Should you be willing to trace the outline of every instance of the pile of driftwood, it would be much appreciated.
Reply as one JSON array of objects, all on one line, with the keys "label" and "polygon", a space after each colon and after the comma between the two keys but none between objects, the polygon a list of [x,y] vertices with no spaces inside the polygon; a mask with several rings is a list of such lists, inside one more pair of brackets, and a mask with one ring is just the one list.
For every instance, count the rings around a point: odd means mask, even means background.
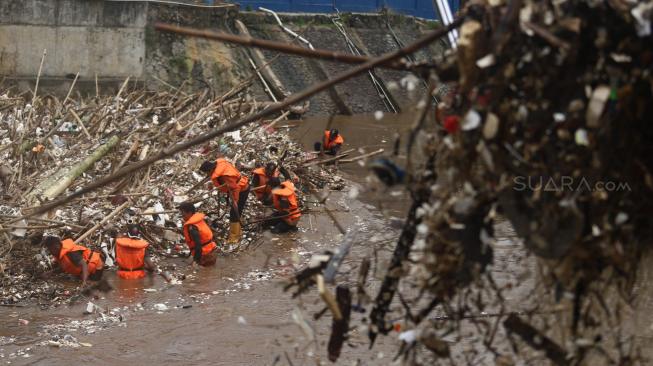
[{"label": "pile of driftwood", "polygon": [[[170,91],[152,92],[129,88],[127,79],[117,95],[88,97],[73,95],[74,81],[69,94],[62,100],[52,95],[38,96],[38,89],[28,94],[12,94],[10,90],[2,91],[0,98],[1,181],[0,228],[0,270],[2,274],[0,303],[21,304],[37,297],[44,305],[53,299],[65,300],[64,290],[58,285],[37,280],[37,276],[52,265],[39,244],[43,234],[70,237],[91,248],[111,247],[111,239],[131,222],[140,223],[146,236],[154,245],[158,258],[179,255],[174,249],[181,239],[179,228],[181,223],[175,207],[182,201],[193,201],[208,215],[218,235],[223,235],[228,219],[227,197],[218,193],[197,169],[202,162],[220,155],[227,157],[246,174],[270,161],[280,163],[296,177],[298,186],[342,188],[344,182],[336,175],[322,172],[325,160],[305,152],[275,125],[291,113],[284,113],[256,120],[256,124],[241,127],[226,135],[206,141],[178,154],[168,154],[167,150],[204,134],[212,129],[224,127],[231,120],[255,114],[269,107],[248,95],[249,81],[244,82],[217,99],[206,92],[194,93],[176,89]],[[224,250],[237,250],[248,247],[254,240],[266,212],[253,196],[244,215],[245,237],[240,246]],[[122,169],[141,164],[127,174],[120,175]],[[81,194],[85,188],[103,180],[96,188]]]}]

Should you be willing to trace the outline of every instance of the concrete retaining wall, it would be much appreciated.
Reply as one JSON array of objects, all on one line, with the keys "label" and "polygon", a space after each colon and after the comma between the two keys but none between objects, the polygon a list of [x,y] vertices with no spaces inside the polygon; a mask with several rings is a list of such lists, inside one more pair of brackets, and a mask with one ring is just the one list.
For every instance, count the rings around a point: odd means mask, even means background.
[{"label": "concrete retaining wall", "polygon": [[[179,25],[224,31],[229,18],[236,15],[237,6],[230,4],[219,4],[215,6],[199,6],[191,4],[136,0],[0,0],[0,75],[15,83],[22,90],[32,88],[39,68],[44,48],[47,52],[41,78],[43,88],[57,93],[66,91],[76,73],[81,73],[77,86],[84,91],[95,91],[96,75],[103,92],[110,92],[128,76],[134,81],[147,83],[154,87],[162,86],[152,81],[158,78],[178,84],[192,76],[207,79],[219,90],[229,88],[234,82],[231,71],[237,69],[229,58],[231,52],[222,45],[194,39],[155,32],[151,27],[154,22],[161,21]],[[218,76],[212,78],[211,71]]]},{"label": "concrete retaining wall", "polygon": [[59,77],[80,72],[81,78],[99,76],[124,77],[128,76],[139,77],[143,76],[145,52],[145,28],[147,20],[147,3],[143,2],[56,0],[2,0],[0,4],[0,74],[18,77],[32,77],[38,73],[43,50],[48,50],[42,73],[44,77]]}]

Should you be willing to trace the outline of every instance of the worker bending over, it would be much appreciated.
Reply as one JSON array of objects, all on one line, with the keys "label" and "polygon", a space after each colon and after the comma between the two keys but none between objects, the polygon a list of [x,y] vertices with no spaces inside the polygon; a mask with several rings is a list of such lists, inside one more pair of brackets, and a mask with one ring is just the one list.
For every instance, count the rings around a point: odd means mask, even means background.
[{"label": "worker bending over", "polygon": [[286,169],[281,166],[277,166],[277,164],[273,162],[269,162],[265,167],[260,167],[254,170],[253,171],[253,176],[252,183],[254,187],[253,190],[259,201],[265,205],[268,206],[272,205],[272,188],[268,185],[269,179],[276,177],[277,179],[282,174],[286,180],[291,180],[290,174]]},{"label": "worker bending over", "polygon": [[297,230],[297,225],[301,216],[301,212],[298,206],[298,202],[294,185],[291,181],[280,182],[279,177],[273,177],[268,181],[273,191],[271,191],[274,209],[273,218],[264,224],[265,228],[270,228],[273,233],[283,233]]},{"label": "worker bending over", "polygon": [[43,239],[44,244],[47,248],[50,254],[54,256],[62,271],[69,274],[81,277],[82,285],[85,285],[88,279],[96,281],[101,279],[103,271],[104,264],[100,253],[91,250],[83,246],[75,244],[72,239],[61,240],[60,238],[53,236],[48,236]]},{"label": "worker bending over", "polygon": [[319,151],[323,149],[324,153],[331,155],[336,155],[342,146],[344,142],[344,138],[340,135],[338,129],[332,129],[330,130],[325,130],[323,139],[322,143],[316,142],[314,146],[315,151]]},{"label": "worker bending over", "polygon": [[240,219],[246,204],[250,188],[249,185],[249,179],[244,175],[240,173],[236,167],[223,158],[219,158],[214,162],[206,161],[201,165],[200,170],[210,176],[211,180],[216,188],[227,195],[230,206],[230,228],[227,243],[235,244],[241,241],[242,231]]},{"label": "worker bending over", "polygon": [[117,272],[118,276],[124,279],[138,279],[146,276],[145,270],[152,273],[155,269],[155,265],[152,263],[148,249],[149,243],[141,238],[140,228],[136,225],[130,224],[127,229],[126,235],[117,237],[116,240],[116,261],[119,268]]},{"label": "worker bending over", "polygon": [[204,266],[214,265],[216,263],[218,247],[213,240],[213,232],[205,220],[205,215],[196,211],[195,205],[189,202],[185,202],[179,205],[179,210],[184,220],[183,229],[184,239],[190,250],[193,260],[192,264],[198,264]]}]

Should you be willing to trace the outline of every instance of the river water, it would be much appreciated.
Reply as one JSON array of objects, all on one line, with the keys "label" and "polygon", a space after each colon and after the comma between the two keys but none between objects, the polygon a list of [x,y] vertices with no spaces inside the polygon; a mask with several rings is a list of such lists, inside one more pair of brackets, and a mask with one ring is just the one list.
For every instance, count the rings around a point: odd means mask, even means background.
[{"label": "river water", "polygon": [[[35,307],[19,308],[0,308],[0,364],[68,365],[73,362],[86,362],[98,365],[109,365],[121,363],[171,365],[295,365],[328,363],[326,347],[331,327],[331,317],[327,314],[316,321],[311,317],[325,307],[314,289],[297,300],[283,290],[284,280],[306,264],[313,253],[336,248],[343,238],[319,206],[313,211],[303,216],[298,233],[282,235],[263,234],[260,240],[238,254],[220,257],[215,268],[202,268],[193,272],[182,259],[167,260],[187,276],[182,284],[170,285],[156,275],[140,281],[122,281],[110,272],[107,277],[115,289],[97,299],[80,298],[75,304],[44,310]],[[355,279],[358,265],[363,257],[373,258],[372,275],[367,292],[375,294],[396,238],[409,201],[401,187],[392,189],[375,184],[365,168],[355,162],[338,166],[352,185],[343,191],[330,193],[327,205],[347,228],[361,232],[365,240],[355,245],[341,268],[341,279]],[[356,149],[350,156],[383,148],[390,154],[397,133],[403,137],[411,126],[412,115],[387,115],[380,120],[372,116],[337,117],[330,128],[338,128],[346,141],[346,149]],[[379,338],[371,351],[365,332],[354,328],[337,364],[387,365],[391,363],[397,349],[397,334]],[[515,236],[507,227],[504,240],[497,241],[499,253],[495,270],[500,284],[514,281],[518,273],[513,270],[527,259],[511,238]],[[320,137],[327,124],[327,118],[316,118],[299,123],[289,122],[292,135],[309,149]],[[89,300],[103,311],[84,316]],[[298,316],[311,328],[310,332],[298,325]],[[352,313],[353,324],[358,324],[362,314]],[[74,337],[76,347],[65,346]],[[54,340],[63,347],[48,345]],[[400,153],[397,162],[404,162]],[[316,341],[310,341],[313,331]]]},{"label": "river water", "polygon": [[[289,363],[288,358],[297,364],[327,361],[326,346],[331,326],[328,314],[315,322],[311,316],[323,307],[314,289],[297,301],[283,291],[283,281],[304,266],[313,253],[337,247],[342,237],[326,214],[318,207],[313,207],[315,211],[304,215],[298,233],[276,236],[267,233],[249,249],[237,254],[220,257],[215,268],[202,268],[193,273],[182,259],[169,259],[187,278],[179,285],[169,285],[161,277],[153,276],[137,281],[122,281],[112,273],[105,274],[114,290],[97,299],[80,298],[75,304],[42,310],[35,307],[17,308],[0,308],[0,364],[22,364],[65,365],[79,361],[102,365],[122,363],[173,365],[185,364],[264,365]],[[381,259],[372,266],[374,271],[388,256],[388,248],[399,234],[388,219],[401,217],[406,203],[397,204],[396,192],[382,199],[385,208],[382,212],[374,206],[383,195],[366,192],[361,188],[362,193],[358,199],[352,197],[348,189],[342,192],[332,192],[327,203],[341,223],[364,234],[370,240],[355,247],[341,268],[343,272],[353,271],[362,258],[380,250]],[[354,330],[339,363],[387,364],[395,351],[393,341],[382,339],[369,351],[366,336]],[[354,124],[338,126],[352,148],[365,148],[389,147],[393,131],[390,126],[379,129],[372,117],[366,116]],[[302,141],[310,141],[319,136],[320,120],[307,121],[291,132]],[[367,174],[356,163],[341,167],[354,186],[365,183]],[[311,342],[306,333],[292,318],[299,310],[297,303],[302,303],[302,316],[315,333],[317,341]],[[89,300],[106,314],[97,313],[84,315]],[[52,340],[65,346],[73,338],[75,347],[47,345]],[[375,287],[379,282],[374,280],[370,286]]]}]

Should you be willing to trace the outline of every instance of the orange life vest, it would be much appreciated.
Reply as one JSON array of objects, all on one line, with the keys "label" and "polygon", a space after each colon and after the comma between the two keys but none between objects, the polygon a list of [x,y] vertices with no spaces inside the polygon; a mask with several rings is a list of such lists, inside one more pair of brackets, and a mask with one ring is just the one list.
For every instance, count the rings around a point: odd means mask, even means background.
[{"label": "orange life vest", "polygon": [[[259,181],[258,182],[259,186],[265,186],[265,188],[256,189],[254,192],[259,200],[263,200],[267,195],[271,194],[272,188],[267,185],[269,179],[265,172],[265,168],[261,167],[254,170],[253,174],[259,177]],[[279,177],[280,173],[278,169],[276,169],[272,177]],[[259,187],[254,187],[257,188]]]},{"label": "orange life vest", "polygon": [[79,276],[82,272],[82,268],[76,265],[68,258],[67,254],[72,252],[81,251],[82,253],[83,260],[87,262],[89,276],[90,275],[103,268],[103,262],[99,253],[91,250],[83,246],[75,244],[72,239],[66,239],[61,241],[61,249],[57,260],[62,270],[66,273]]},{"label": "orange life vest", "polygon": [[339,133],[338,135],[332,142],[330,138],[331,134],[330,130],[325,130],[324,136],[324,140],[323,147],[324,145],[324,150],[328,150],[338,145],[342,145],[344,142],[344,138]]},{"label": "orange life vest", "polygon": [[195,252],[195,244],[190,235],[189,230],[189,226],[193,225],[197,227],[202,245],[202,256],[208,255],[218,247],[213,240],[213,232],[205,221],[205,215],[202,213],[195,213],[189,220],[184,223],[183,228],[183,232],[185,240],[191,252],[191,256],[193,256]]},{"label": "orange life vest", "polygon": [[149,245],[147,241],[140,239],[134,239],[126,237],[120,237],[116,239],[116,261],[120,269],[117,272],[118,276],[125,279],[136,279],[144,277],[146,274],[144,270],[145,256],[146,249]]},{"label": "orange life vest", "polygon": [[[285,222],[293,226],[297,224],[301,216],[301,211],[299,210],[297,198],[294,185],[291,181],[283,181],[280,186],[272,190],[273,204],[278,211],[291,215],[283,218]],[[287,199],[289,203],[289,208],[286,209],[281,207],[280,200],[282,197]]]},{"label": "orange life vest", "polygon": [[[234,195],[233,199],[237,204],[239,193],[248,189],[249,185],[249,181],[247,177],[239,172],[233,165],[223,158],[216,159],[216,167],[212,173],[211,179],[215,187],[220,187],[218,188],[221,192],[226,193],[232,191]],[[222,178],[225,184],[224,186],[220,183],[219,178]]]}]

